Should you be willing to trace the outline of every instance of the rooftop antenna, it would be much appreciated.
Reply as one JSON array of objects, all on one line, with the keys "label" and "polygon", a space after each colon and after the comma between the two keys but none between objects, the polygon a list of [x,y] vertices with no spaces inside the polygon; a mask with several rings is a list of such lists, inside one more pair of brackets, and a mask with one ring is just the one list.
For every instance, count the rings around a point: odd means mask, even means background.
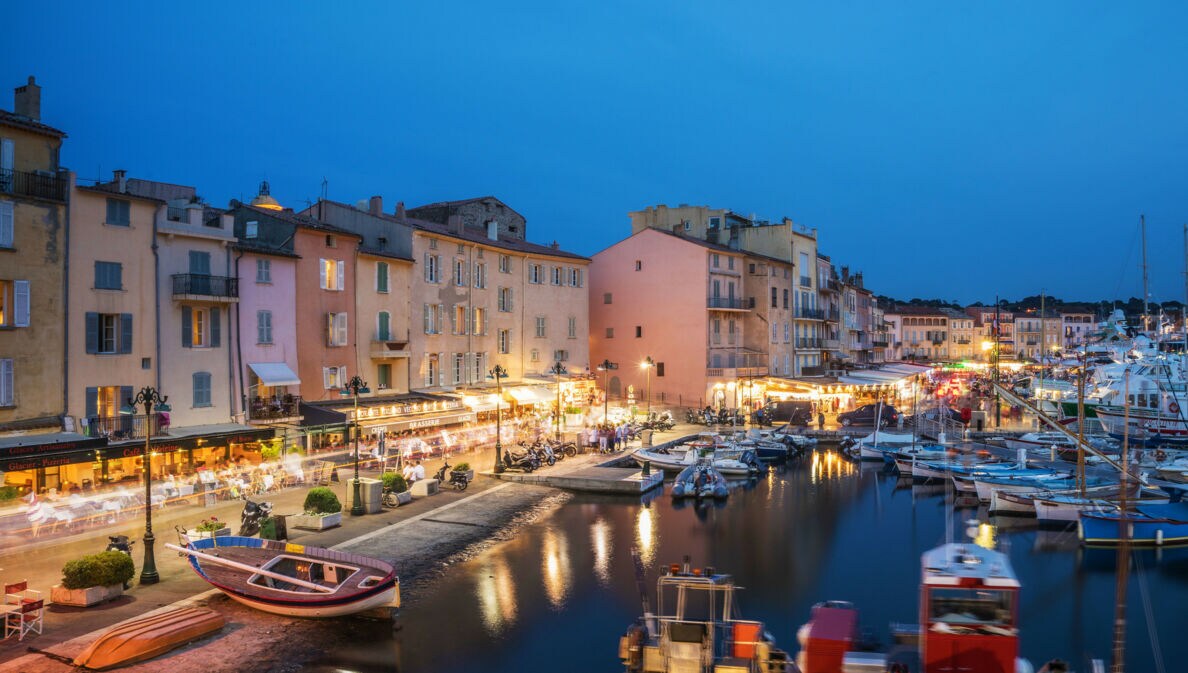
[{"label": "rooftop antenna", "polygon": [[324,176],[321,185],[321,191],[320,200],[327,200],[328,196],[328,180]]}]

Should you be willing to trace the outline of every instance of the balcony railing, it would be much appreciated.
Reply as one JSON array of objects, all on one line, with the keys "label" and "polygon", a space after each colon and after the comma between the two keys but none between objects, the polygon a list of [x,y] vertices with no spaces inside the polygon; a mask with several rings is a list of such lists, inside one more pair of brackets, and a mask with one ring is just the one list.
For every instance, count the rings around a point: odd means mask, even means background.
[{"label": "balcony railing", "polygon": [[884,348],[889,345],[889,341],[886,339],[874,338],[871,342],[871,346],[878,348]]},{"label": "balcony railing", "polygon": [[971,344],[971,339],[967,338],[957,338],[953,340],[958,344],[965,345]]},{"label": "balcony railing", "polygon": [[231,277],[194,274],[173,274],[172,279],[174,296],[208,297],[225,298],[238,298],[238,278]]},{"label": "balcony railing", "polygon": [[795,315],[799,318],[820,320],[823,319],[824,313],[823,309],[805,308],[797,308]]},{"label": "balcony railing", "polygon": [[768,367],[764,366],[755,366],[757,367],[719,368],[707,368],[706,373],[707,377],[732,379],[748,377],[766,376],[768,373]]},{"label": "balcony railing", "polygon": [[822,340],[811,337],[796,337],[796,344],[797,348],[808,349],[818,349],[822,347]]},{"label": "balcony railing", "polygon": [[171,206],[167,206],[167,220],[169,221],[185,223],[189,224],[189,209],[185,207]]},{"label": "balcony railing", "polygon": [[823,349],[836,351],[841,349],[841,341],[838,339],[821,339],[821,346]]},{"label": "balcony railing", "polygon": [[67,180],[53,174],[33,173],[8,169],[0,169],[0,193],[10,194],[64,202],[66,198]]},{"label": "balcony railing", "polygon": [[840,320],[840,311],[835,308],[831,308],[826,311],[824,315],[824,319],[829,321],[836,322]]},{"label": "balcony railing", "polygon": [[300,418],[299,406],[301,398],[295,395],[287,394],[286,395],[266,398],[260,397],[250,398],[248,412],[248,420],[253,423],[265,424]]},{"label": "balcony railing", "polygon": [[748,310],[754,308],[754,302],[753,298],[733,298],[711,297],[707,299],[707,308],[712,309],[739,310]]},{"label": "balcony railing", "polygon": [[811,287],[811,276],[800,276],[799,283],[801,287]]},{"label": "balcony railing", "polygon": [[370,348],[370,357],[374,359],[384,359],[406,357],[410,357],[409,345],[407,341],[398,341],[386,339],[384,340],[372,340]]},{"label": "balcony railing", "polygon": [[[107,437],[110,442],[126,441],[139,439],[143,440],[146,436],[146,426],[150,429],[153,435],[159,434],[162,428],[161,414],[152,414],[151,423],[146,425],[146,416],[133,414],[110,416],[91,416],[83,419],[84,425],[83,431],[85,435],[92,437]],[[167,422],[163,427],[168,427]]]}]

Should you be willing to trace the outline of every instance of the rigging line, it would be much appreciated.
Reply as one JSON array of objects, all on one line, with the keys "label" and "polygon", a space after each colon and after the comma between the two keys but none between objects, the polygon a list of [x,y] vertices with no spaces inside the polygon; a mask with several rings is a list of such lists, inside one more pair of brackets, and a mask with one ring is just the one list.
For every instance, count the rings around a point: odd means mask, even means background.
[{"label": "rigging line", "polygon": [[1141,555],[1134,551],[1133,558],[1135,565],[1135,574],[1138,582],[1150,639],[1152,652],[1156,666],[1157,673],[1165,673],[1159,638],[1153,613],[1153,609],[1141,560]]},{"label": "rigging line", "polygon": [[1133,255],[1138,232],[1133,232],[1128,251],[1122,262],[1122,268],[1119,275],[1119,279],[1113,294],[1115,298],[1120,297],[1119,293],[1125,281],[1126,275],[1126,271]]}]

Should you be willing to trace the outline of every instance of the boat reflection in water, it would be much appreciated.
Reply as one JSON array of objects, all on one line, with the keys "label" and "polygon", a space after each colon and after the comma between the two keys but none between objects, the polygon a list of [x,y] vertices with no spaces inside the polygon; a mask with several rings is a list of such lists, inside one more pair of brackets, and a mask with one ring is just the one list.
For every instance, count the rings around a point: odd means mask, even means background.
[{"label": "boat reflection in water", "polygon": [[497,636],[514,626],[517,616],[517,603],[515,585],[511,569],[504,551],[494,549],[488,556],[477,575],[476,597],[483,624],[490,635]]},{"label": "boat reflection in water", "polygon": [[853,463],[847,460],[835,451],[813,451],[810,472],[812,484],[816,484],[826,481],[838,480],[852,476],[855,472],[855,467]]}]

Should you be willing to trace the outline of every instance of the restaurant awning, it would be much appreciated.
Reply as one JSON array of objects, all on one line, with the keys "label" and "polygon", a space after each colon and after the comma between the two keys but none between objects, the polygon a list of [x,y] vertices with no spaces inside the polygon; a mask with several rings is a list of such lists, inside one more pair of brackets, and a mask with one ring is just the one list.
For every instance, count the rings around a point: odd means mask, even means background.
[{"label": "restaurant awning", "polygon": [[278,363],[249,363],[249,367],[257,376],[264,386],[282,386],[297,385],[302,382],[287,364],[280,362]]},{"label": "restaurant awning", "polygon": [[475,413],[471,411],[455,411],[388,418],[380,420],[360,421],[360,426],[375,431],[379,429],[388,432],[393,432],[428,428],[474,422],[476,418]]},{"label": "restaurant awning", "polygon": [[490,393],[492,394],[474,395],[468,395],[463,398],[463,402],[469,410],[477,413],[497,410],[498,394]]},{"label": "restaurant awning", "polygon": [[543,386],[515,386],[517,387],[506,388],[505,392],[515,400],[518,404],[525,405],[552,401],[554,397],[553,393],[547,388]]}]

